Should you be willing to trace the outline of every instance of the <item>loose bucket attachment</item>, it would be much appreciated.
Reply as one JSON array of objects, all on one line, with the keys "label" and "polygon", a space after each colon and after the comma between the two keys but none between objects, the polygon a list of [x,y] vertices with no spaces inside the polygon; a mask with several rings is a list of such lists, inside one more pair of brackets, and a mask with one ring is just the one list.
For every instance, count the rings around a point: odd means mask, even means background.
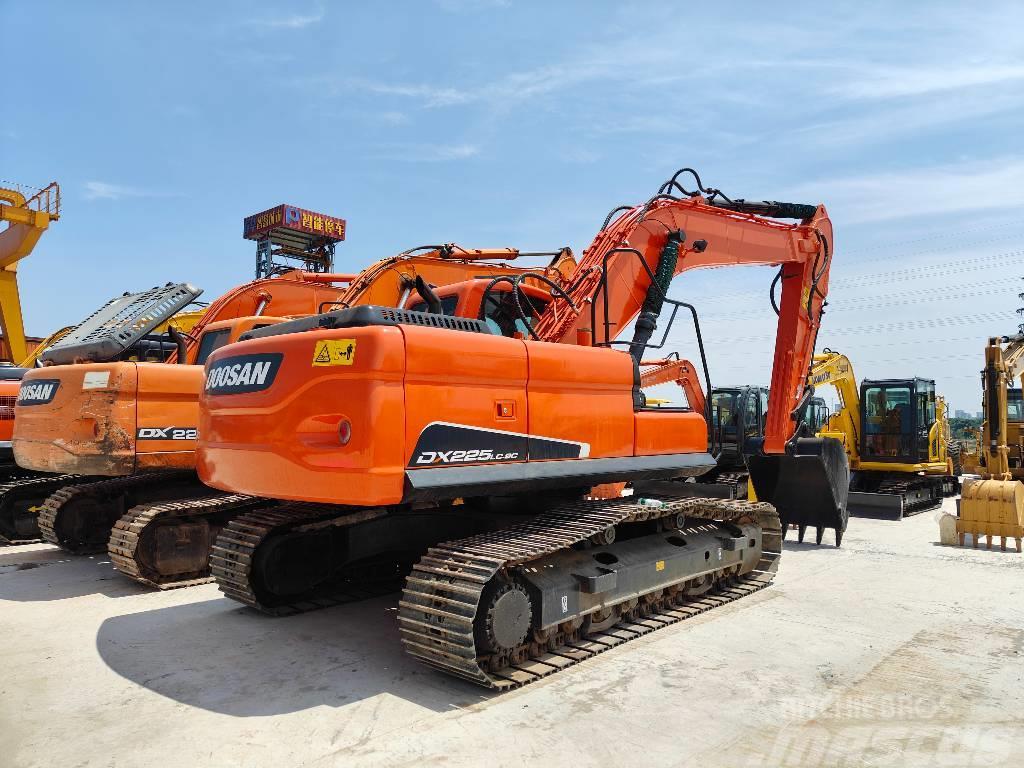
[{"label": "loose bucket attachment", "polygon": [[966,480],[963,485],[959,510],[960,514],[956,527],[960,546],[964,545],[965,534],[971,534],[975,548],[982,536],[987,536],[987,546],[991,549],[992,537],[1001,537],[1001,548],[1005,550],[1007,538],[1015,539],[1017,552],[1021,552],[1024,535],[1024,484],[1016,480],[988,480]]},{"label": "loose bucket attachment", "polygon": [[848,459],[841,443],[833,438],[800,438],[791,452],[781,455],[765,455],[758,450],[748,457],[748,469],[758,500],[772,503],[779,514],[784,538],[790,524],[799,525],[799,540],[803,540],[807,526],[816,527],[816,542],[820,545],[825,527],[835,530],[836,547],[840,546],[848,520],[847,504],[849,489],[850,473]]},{"label": "loose bucket attachment", "polygon": [[[848,500],[848,509],[855,515],[866,517],[902,520],[905,514],[904,509],[905,496],[897,493],[876,493],[851,491]],[[917,500],[917,496],[924,492],[919,490],[913,500]]]}]

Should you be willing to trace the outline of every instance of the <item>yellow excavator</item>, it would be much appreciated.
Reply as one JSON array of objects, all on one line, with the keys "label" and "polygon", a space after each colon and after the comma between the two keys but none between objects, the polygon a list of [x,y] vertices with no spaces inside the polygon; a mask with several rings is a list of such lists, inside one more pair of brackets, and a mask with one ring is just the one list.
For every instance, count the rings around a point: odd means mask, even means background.
[{"label": "yellow excavator", "polygon": [[817,433],[819,437],[831,437],[842,442],[848,455],[851,471],[849,510],[853,514],[902,518],[940,505],[944,497],[954,495],[960,490],[955,457],[949,452],[950,438],[945,399],[936,396],[934,381],[917,377],[904,379],[863,380],[858,388],[852,364],[846,356],[826,348],[823,353],[815,355],[810,377],[812,386],[833,385],[842,404]]},{"label": "yellow excavator", "polygon": [[[1008,394],[1010,382],[1024,375],[1024,333],[1009,337],[991,337],[985,351],[986,363],[982,373],[984,422],[978,450],[986,471],[981,480],[965,480],[956,528],[960,545],[964,545],[966,534],[972,534],[975,548],[982,536],[987,537],[987,547],[991,549],[993,537],[1000,537],[1003,551],[1008,538],[1015,540],[1017,552],[1021,552],[1024,535],[1024,484],[1020,479],[1024,474],[1018,452],[1016,468],[1011,466],[1011,450],[1009,444]],[[1020,425],[1018,423],[1016,441],[1020,444]]]}]

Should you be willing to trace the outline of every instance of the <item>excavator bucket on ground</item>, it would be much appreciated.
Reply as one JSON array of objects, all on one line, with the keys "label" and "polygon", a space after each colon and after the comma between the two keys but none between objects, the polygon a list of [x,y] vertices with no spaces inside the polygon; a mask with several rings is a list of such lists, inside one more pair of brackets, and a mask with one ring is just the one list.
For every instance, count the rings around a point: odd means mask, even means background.
[{"label": "excavator bucket on ground", "polygon": [[758,450],[747,458],[750,477],[758,500],[771,503],[778,510],[784,538],[789,525],[796,524],[799,528],[799,540],[803,541],[806,528],[812,525],[816,530],[816,543],[820,544],[826,527],[834,529],[836,546],[840,546],[848,521],[849,465],[847,456],[840,442],[830,438],[799,438],[787,454],[765,455]]},{"label": "excavator bucket on ground", "polygon": [[992,538],[999,537],[1001,541],[1001,549],[1006,550],[1006,539],[1014,539],[1017,552],[1021,552],[1024,535],[1024,484],[1017,480],[982,479],[965,481],[962,491],[959,517],[956,522],[959,545],[964,546],[966,534],[971,534],[976,548],[982,536],[987,537],[987,547],[991,550]]}]

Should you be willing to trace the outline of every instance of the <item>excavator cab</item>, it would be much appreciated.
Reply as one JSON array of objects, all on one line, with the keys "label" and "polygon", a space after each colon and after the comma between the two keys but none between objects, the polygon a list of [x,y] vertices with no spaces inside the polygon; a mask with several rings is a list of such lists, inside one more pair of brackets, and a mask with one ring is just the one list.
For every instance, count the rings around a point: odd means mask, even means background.
[{"label": "excavator cab", "polygon": [[679,492],[688,495],[733,499],[747,499],[748,481],[747,456],[755,450],[756,441],[763,438],[768,405],[768,388],[759,386],[714,387],[710,400],[709,453],[716,456],[716,468],[692,481],[680,484]]},{"label": "excavator cab", "polygon": [[814,397],[809,401],[807,412],[805,419],[809,429],[816,434],[828,423],[831,413],[823,398],[818,397]]},{"label": "excavator cab", "polygon": [[1007,387],[1007,421],[1006,440],[1008,452],[1008,461],[1011,474],[1018,479],[1024,478],[1024,400],[1021,387]]},{"label": "excavator cab", "polygon": [[932,449],[930,437],[932,429],[936,423],[936,398],[934,381],[920,378],[907,379],[865,380],[861,382],[861,422],[863,426],[860,442],[860,452],[863,460],[904,464],[919,464],[933,460],[938,453]]},{"label": "excavator cab", "polygon": [[765,419],[767,413],[768,389],[763,387],[746,386],[742,387],[715,387],[711,399],[711,432],[710,447],[713,452],[717,447],[719,467],[737,468],[745,466],[744,455],[749,452],[746,448],[747,442],[763,436]]},{"label": "excavator cab", "polygon": [[494,334],[510,337],[518,335],[524,338],[530,335],[551,300],[551,292],[517,280],[496,279],[483,277],[456,283],[436,289],[420,280],[416,286],[417,294],[406,301],[405,308],[412,311],[425,312],[455,317],[476,318],[484,321]]}]

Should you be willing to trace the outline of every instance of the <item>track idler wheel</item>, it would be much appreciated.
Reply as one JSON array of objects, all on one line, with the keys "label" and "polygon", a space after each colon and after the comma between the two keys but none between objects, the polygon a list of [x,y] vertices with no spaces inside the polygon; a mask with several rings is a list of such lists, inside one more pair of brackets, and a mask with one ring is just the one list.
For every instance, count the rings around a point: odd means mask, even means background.
[{"label": "track idler wheel", "polygon": [[491,656],[492,665],[497,664],[499,668],[522,661],[526,653],[526,639],[530,636],[533,617],[533,604],[525,586],[513,578],[493,582],[482,597],[480,608],[474,623],[477,647]]}]

